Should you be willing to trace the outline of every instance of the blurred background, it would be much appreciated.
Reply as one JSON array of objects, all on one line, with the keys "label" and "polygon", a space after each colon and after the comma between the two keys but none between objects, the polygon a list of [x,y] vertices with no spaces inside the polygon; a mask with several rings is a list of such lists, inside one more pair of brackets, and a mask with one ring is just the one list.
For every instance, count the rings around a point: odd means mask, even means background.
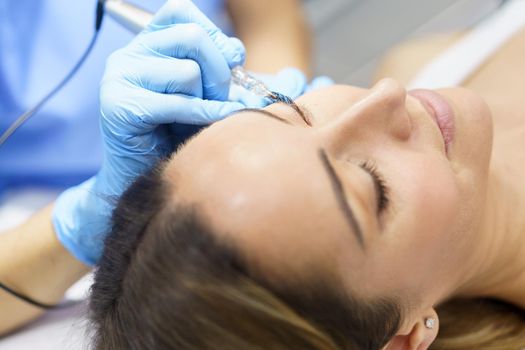
[{"label": "blurred background", "polygon": [[312,26],[315,45],[314,49],[315,75],[324,74],[334,78],[337,82],[361,86],[368,86],[381,56],[392,46],[407,39],[428,34],[466,29],[484,18],[500,6],[505,0],[353,0],[304,0],[306,11]]}]

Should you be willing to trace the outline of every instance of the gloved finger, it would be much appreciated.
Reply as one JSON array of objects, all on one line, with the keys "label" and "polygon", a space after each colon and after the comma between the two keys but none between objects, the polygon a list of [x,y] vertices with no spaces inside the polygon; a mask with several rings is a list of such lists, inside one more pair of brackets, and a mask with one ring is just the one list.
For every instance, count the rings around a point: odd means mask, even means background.
[{"label": "gloved finger", "polygon": [[135,123],[139,129],[145,130],[149,127],[154,127],[160,124],[167,124],[176,123],[198,125],[206,125],[222,119],[226,116],[236,111],[246,108],[243,104],[236,102],[207,100],[196,97],[179,94],[161,94],[146,90],[142,90],[140,94],[134,99],[141,110],[140,119]]},{"label": "gloved finger", "polygon": [[287,96],[294,99],[303,94],[306,87],[307,81],[306,76],[300,70],[295,68],[289,67],[281,70],[277,75],[273,83],[272,90],[278,92]]},{"label": "gloved finger", "polygon": [[314,78],[307,87],[305,92],[307,92],[320,88],[329,86],[334,85],[335,82],[329,77],[327,76],[319,76],[315,78]]},{"label": "gloved finger", "polygon": [[146,32],[156,31],[165,28],[174,24],[193,23],[200,25],[208,34],[216,46],[223,54],[230,68],[244,64],[245,58],[245,49],[239,39],[231,38],[226,35],[189,0],[168,0],[156,14],[151,22],[146,29]]},{"label": "gloved finger", "polygon": [[169,94],[178,93],[203,98],[203,92],[201,70],[199,64],[193,60],[189,59],[183,59],[159,57],[148,58],[148,63],[141,66],[137,66],[137,71],[133,72],[129,79],[136,85],[155,92]]},{"label": "gloved finger", "polygon": [[[144,34],[140,40],[140,45],[156,52],[162,55],[182,59],[190,59],[196,61],[199,65],[202,73],[203,97],[206,99],[221,100],[226,100],[228,92],[231,75],[230,69],[222,54],[214,44],[204,29],[197,24],[191,23],[185,24],[175,25],[166,29]],[[171,71],[174,75],[181,71],[176,65],[177,61],[173,60],[171,69],[165,70],[168,76]]]}]

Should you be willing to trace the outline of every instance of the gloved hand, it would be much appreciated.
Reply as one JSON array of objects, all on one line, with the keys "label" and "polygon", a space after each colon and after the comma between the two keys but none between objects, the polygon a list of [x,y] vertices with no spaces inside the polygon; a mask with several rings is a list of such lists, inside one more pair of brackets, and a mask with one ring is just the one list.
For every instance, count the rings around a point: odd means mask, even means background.
[{"label": "gloved hand", "polygon": [[53,217],[53,222],[58,239],[76,258],[87,264],[95,264],[101,255],[104,239],[109,230],[110,217],[115,201],[135,178],[149,169],[162,157],[172,152],[174,146],[167,134],[174,123],[195,124],[208,124],[244,107],[241,103],[226,101],[229,90],[231,68],[244,62],[245,54],[241,41],[226,36],[188,0],[173,0],[166,3],[156,15],[149,26],[128,45],[112,54],[108,60],[100,91],[101,115],[101,126],[105,147],[105,160],[98,174],[84,183],[62,193],[56,201]]},{"label": "gloved hand", "polygon": [[[281,70],[276,74],[271,74],[257,73],[249,72],[252,76],[260,80],[272,91],[278,92],[293,99],[294,99],[307,92],[320,87],[332,85],[333,81],[329,78],[325,76],[321,76],[314,79],[308,84],[306,76],[300,70],[290,67]],[[237,85],[232,84],[230,90],[229,100],[239,102],[243,104],[248,108],[261,108],[266,106],[272,102],[270,100],[256,95]]]}]

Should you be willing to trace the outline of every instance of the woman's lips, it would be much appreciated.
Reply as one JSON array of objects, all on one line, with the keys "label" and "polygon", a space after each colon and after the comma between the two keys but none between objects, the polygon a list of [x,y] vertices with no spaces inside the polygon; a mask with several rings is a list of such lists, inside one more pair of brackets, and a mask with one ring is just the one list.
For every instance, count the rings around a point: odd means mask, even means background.
[{"label": "woman's lips", "polygon": [[450,146],[454,138],[454,111],[446,99],[434,91],[422,89],[408,91],[408,94],[419,100],[430,113],[430,114],[436,122],[441,132],[445,145],[446,152],[448,153]]}]

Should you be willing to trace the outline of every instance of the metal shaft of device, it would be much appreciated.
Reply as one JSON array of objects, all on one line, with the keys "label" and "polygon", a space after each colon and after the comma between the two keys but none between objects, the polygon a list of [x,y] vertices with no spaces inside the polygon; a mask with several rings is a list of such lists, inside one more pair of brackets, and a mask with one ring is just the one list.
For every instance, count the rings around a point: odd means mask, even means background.
[{"label": "metal shaft of device", "polygon": [[121,0],[107,0],[105,3],[105,12],[117,22],[132,33],[137,34],[143,30],[151,21],[154,15],[145,10]]}]

